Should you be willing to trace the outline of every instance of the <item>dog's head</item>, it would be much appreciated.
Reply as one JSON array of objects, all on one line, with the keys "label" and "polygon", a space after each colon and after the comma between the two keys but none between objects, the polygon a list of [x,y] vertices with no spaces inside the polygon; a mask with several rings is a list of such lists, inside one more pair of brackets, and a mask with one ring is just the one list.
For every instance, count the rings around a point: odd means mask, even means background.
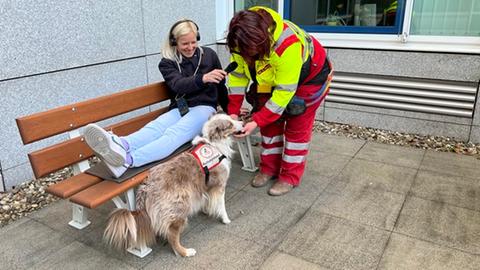
[{"label": "dog's head", "polygon": [[214,114],[204,125],[202,131],[203,137],[212,142],[224,139],[237,132],[239,132],[242,130],[243,126],[241,121],[234,120],[229,116],[225,114]]}]

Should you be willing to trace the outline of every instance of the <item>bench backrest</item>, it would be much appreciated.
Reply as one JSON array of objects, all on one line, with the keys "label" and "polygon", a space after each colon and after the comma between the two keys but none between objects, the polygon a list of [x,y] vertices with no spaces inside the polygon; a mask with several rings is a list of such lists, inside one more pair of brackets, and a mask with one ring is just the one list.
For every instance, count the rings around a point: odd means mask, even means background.
[{"label": "bench backrest", "polygon": [[[16,119],[17,124],[23,143],[27,144],[62,133],[78,129],[86,124],[103,120],[161,102],[168,99],[167,87],[164,82],[160,82],[84,101],[68,105],[22,117]],[[38,150],[28,154],[35,177],[41,177],[60,169],[91,157],[93,153],[81,136]],[[115,124],[105,128],[119,135],[127,135],[139,129],[169,108],[164,107],[157,110]]]}]

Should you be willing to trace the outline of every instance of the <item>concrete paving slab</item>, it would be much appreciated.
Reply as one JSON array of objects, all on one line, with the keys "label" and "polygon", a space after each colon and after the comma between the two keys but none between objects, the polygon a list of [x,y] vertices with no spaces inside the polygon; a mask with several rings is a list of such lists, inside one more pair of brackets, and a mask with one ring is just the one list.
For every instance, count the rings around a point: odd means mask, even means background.
[{"label": "concrete paving slab", "polygon": [[418,168],[424,156],[425,150],[411,147],[399,146],[379,143],[371,142],[367,142],[364,147],[361,148],[356,157],[369,160],[374,161],[400,166],[414,168]]},{"label": "concrete paving slab", "polygon": [[[149,248],[152,248],[152,252],[144,258],[140,258],[129,253],[125,251],[121,251],[113,249],[105,244],[102,239],[105,228],[105,226],[95,228],[93,231],[88,233],[79,241],[83,244],[94,250],[98,253],[108,257],[113,258],[133,267],[137,269],[141,269],[154,259],[154,256],[162,252],[163,249],[165,249],[165,240],[157,238],[157,243]],[[192,229],[189,226],[188,230]]]},{"label": "concrete paving slab", "polygon": [[348,138],[341,136],[324,134],[318,133],[314,133],[311,140],[310,147],[310,151],[325,153],[331,153],[340,155],[353,156],[364,146],[366,142],[364,140]]},{"label": "concrete paving slab", "polygon": [[448,175],[464,177],[480,180],[480,160],[475,158],[471,156],[461,155],[454,153],[436,152],[432,150],[427,150],[423,161],[420,167],[421,170],[428,170],[448,174]]},{"label": "concrete paving slab", "polygon": [[299,258],[312,262],[329,269],[375,269],[379,261],[388,239],[390,233],[386,231],[354,222],[321,213],[317,211],[309,211],[289,232],[285,239],[279,246],[279,250]]},{"label": "concrete paving slab", "polygon": [[265,262],[260,269],[263,270],[328,270],[328,268],[325,268],[318,265],[285,253],[276,251],[272,254]]},{"label": "concrete paving slab", "polygon": [[144,269],[146,270],[153,269],[246,269],[257,269],[268,256],[272,252],[272,248],[252,242],[234,234],[219,230],[214,226],[199,226],[182,238],[182,244],[188,248],[194,248],[197,253],[194,257],[184,258],[175,256],[169,247],[162,250],[162,252],[156,255],[153,261],[148,264]]},{"label": "concrete paving slab", "polygon": [[405,198],[405,195],[376,189],[366,186],[345,183],[334,179],[331,183],[321,195],[312,207],[312,210],[316,210],[330,215],[347,219],[356,222],[388,230],[392,230]]},{"label": "concrete paving slab", "polygon": [[73,238],[55,231],[48,227],[34,220],[27,218],[23,218],[1,229],[0,234],[1,243],[0,248],[0,269],[25,269],[33,266],[74,241]]},{"label": "concrete paving slab", "polygon": [[225,200],[228,200],[236,195],[237,193],[241,191],[241,189],[237,189],[233,187],[229,186],[227,186],[226,189],[225,196]]},{"label": "concrete paving slab", "polygon": [[408,270],[412,269],[435,270],[447,270],[458,269],[469,270],[480,269],[480,257],[475,255],[470,254],[454,249],[448,248],[428,242],[393,233],[380,263],[378,269],[387,270]]},{"label": "concrete paving slab", "polygon": [[[144,258],[140,258],[129,253],[122,251],[115,250],[111,248],[104,243],[102,239],[104,231],[106,227],[106,223],[101,226],[96,227],[92,230],[86,233],[79,241],[91,248],[95,250],[99,253],[101,253],[110,258],[114,258],[135,268],[140,269],[144,267],[149,263],[153,261],[159,254],[162,254],[166,251],[171,252],[170,246],[166,246],[166,240],[161,238],[157,238],[157,243],[149,248],[152,248],[152,252]],[[192,230],[200,224],[197,218],[193,218],[189,220],[188,225],[182,234],[182,238],[186,235]]]},{"label": "concrete paving slab", "polygon": [[258,189],[250,188],[248,192],[242,191],[226,203],[227,211],[232,222],[226,226],[211,220],[213,227],[260,244],[272,247],[276,246],[283,238],[290,227],[298,221],[304,214],[308,207],[294,203],[291,199],[287,200],[288,196],[274,197],[270,196]]},{"label": "concrete paving slab", "polygon": [[345,166],[352,158],[352,157],[344,155],[339,155],[331,153],[326,153],[315,151],[311,151],[307,157],[307,168],[315,168],[315,171],[320,175],[328,177],[333,177],[339,174]]},{"label": "concrete paving slab", "polygon": [[400,233],[408,235],[415,238],[436,243],[443,246],[455,248],[475,254],[480,254],[480,224],[480,212],[457,207],[448,204],[426,200],[409,195],[403,207],[396,225],[394,231]]},{"label": "concrete paving slab", "polygon": [[307,165],[307,168],[302,178],[300,185],[294,188],[287,196],[273,197],[268,195],[268,191],[271,186],[275,183],[276,179],[269,181],[265,187],[255,188],[249,184],[243,188],[244,191],[249,192],[254,192],[260,196],[265,196],[269,197],[273,200],[277,201],[281,203],[293,203],[298,204],[304,207],[308,207],[312,205],[319,195],[326,187],[332,180],[332,178],[324,176],[320,171],[321,169],[316,166],[315,162],[312,162]]},{"label": "concrete paving slab", "polygon": [[241,169],[243,165],[239,156],[236,156],[232,161],[232,165],[230,177],[227,184],[227,187],[230,187],[239,190],[246,186],[247,185],[249,185],[251,180],[257,172],[249,172]]},{"label": "concrete paving slab", "polygon": [[364,186],[385,191],[394,192],[402,194],[406,194],[410,189],[417,171],[416,169],[395,166],[383,163],[382,163],[354,158],[342,171],[334,180],[344,182],[347,184],[350,183],[357,185]]},{"label": "concrete paving slab", "polygon": [[[480,247],[480,200],[478,162],[474,158],[448,153],[427,152],[419,168],[404,157],[418,158],[416,151],[394,149],[366,142],[329,135],[315,134],[313,149],[308,157],[307,169],[300,186],[284,196],[273,197],[266,194],[273,181],[263,188],[252,188],[249,183],[255,173],[241,171],[240,156],[236,156],[232,165],[232,175],[227,188],[227,211],[233,223],[227,225],[201,214],[191,217],[182,238],[184,245],[198,249],[194,258],[178,258],[162,238],[154,247],[151,254],[141,259],[130,254],[111,250],[101,241],[108,215],[115,206],[110,202],[90,212],[91,225],[80,232],[66,225],[71,217],[71,206],[65,200],[54,203],[28,216],[0,229],[0,269],[28,268],[119,269],[341,269],[479,269]],[[257,162],[260,147],[254,148]],[[399,161],[394,165],[381,158]]]},{"label": "concrete paving slab", "polygon": [[431,171],[419,171],[412,187],[411,194],[415,196],[430,200],[446,203],[456,206],[474,210],[480,211],[480,182],[476,179],[467,178],[458,176],[453,176]]},{"label": "concrete paving slab", "polygon": [[[89,219],[92,223],[87,227],[82,230],[75,229],[67,224],[71,219],[71,203],[67,200],[61,200],[31,215],[31,218],[46,225],[56,231],[74,238],[83,246],[99,254],[98,256],[102,257],[111,258],[122,262],[123,264],[138,268],[143,267],[153,259],[148,256],[142,259],[121,251],[113,250],[106,246],[102,239],[104,230],[105,230],[109,214],[115,208],[114,203],[110,201],[95,209],[87,209],[89,215]],[[49,265],[57,263],[57,261],[51,261],[45,265]],[[163,243],[159,241],[159,247]],[[92,269],[103,269],[101,268],[89,268]],[[152,247],[155,253],[155,247]],[[79,260],[83,258],[82,256]]]},{"label": "concrete paving slab", "polygon": [[88,218],[92,223],[81,231],[67,224],[72,220],[72,204],[67,200],[60,200],[47,207],[43,208],[31,214],[29,217],[45,225],[54,230],[63,234],[68,235],[78,240],[84,239],[86,234],[98,228],[105,228],[105,226],[108,215],[107,209],[113,210],[113,203],[107,203],[98,209],[85,209],[88,214]]},{"label": "concrete paving slab", "polygon": [[42,269],[48,270],[55,269],[66,269],[64,270],[73,269],[132,269],[136,269],[116,259],[99,252],[85,245],[76,241],[61,249],[57,252],[48,257],[40,263],[34,265],[33,269],[41,270]]},{"label": "concrete paving slab", "polygon": [[286,196],[284,196],[281,200],[288,203],[296,203],[301,205],[307,207],[311,206],[318,197],[325,189],[328,185],[333,179],[329,177],[324,176],[320,173],[318,171],[314,164],[308,164],[312,168],[307,168],[302,178],[301,184]]},{"label": "concrete paving slab", "polygon": [[[106,246],[102,239],[107,222],[109,214],[115,207],[112,201],[104,204],[96,209],[86,209],[90,213],[89,218],[92,222],[91,225],[82,230],[78,230],[70,226],[65,222],[58,222],[58,220],[71,220],[71,208],[70,203],[66,200],[62,200],[49,207],[43,209],[32,215],[32,218],[66,235],[70,235],[83,245],[106,257],[115,259],[133,267],[138,268],[143,267],[154,259],[150,255],[144,258],[139,258],[131,254],[111,249],[110,247]],[[152,254],[159,253],[165,244],[165,240],[161,239],[157,239],[158,243],[150,248],[153,248]],[[193,218],[183,233],[185,234],[190,230],[198,225],[198,221]]]},{"label": "concrete paving slab", "polygon": [[[67,235],[71,235],[73,237],[79,242],[91,249],[110,258],[113,258],[136,268],[141,268],[153,260],[153,254],[160,253],[163,247],[164,250],[165,240],[158,238],[156,244],[150,248],[154,249],[151,254],[144,258],[140,258],[128,253],[112,249],[103,242],[103,235],[108,219],[109,214],[115,207],[113,202],[108,202],[94,210],[88,209],[89,212],[95,214],[90,216],[92,224],[83,230],[78,230],[71,227],[65,223],[55,223],[55,217],[60,217],[64,214],[67,218],[71,217],[68,201],[63,200],[49,210],[42,214],[40,218],[36,216],[34,218],[47,224],[57,230]],[[184,235],[198,225],[198,221],[192,218],[189,223],[184,232]]]}]

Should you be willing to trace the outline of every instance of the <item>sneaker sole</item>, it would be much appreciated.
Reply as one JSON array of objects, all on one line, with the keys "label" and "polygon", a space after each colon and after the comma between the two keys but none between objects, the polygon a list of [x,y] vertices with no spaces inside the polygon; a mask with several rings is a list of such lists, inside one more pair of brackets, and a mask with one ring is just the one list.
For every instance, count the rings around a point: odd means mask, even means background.
[{"label": "sneaker sole", "polygon": [[[122,166],[125,162],[125,158],[120,154],[113,150],[111,145],[110,147],[110,141],[108,137],[106,137],[110,135],[105,134],[103,130],[99,130],[96,126],[89,126],[85,128],[84,136],[87,143],[92,149],[98,155],[107,162],[115,166]],[[112,147],[119,147],[121,146],[115,145]]]},{"label": "sneaker sole", "polygon": [[108,173],[109,173],[111,177],[117,179],[121,177],[127,170],[128,168],[121,169],[121,172],[119,169],[115,169],[111,168],[110,167],[105,161],[102,162],[104,163],[103,165]]}]

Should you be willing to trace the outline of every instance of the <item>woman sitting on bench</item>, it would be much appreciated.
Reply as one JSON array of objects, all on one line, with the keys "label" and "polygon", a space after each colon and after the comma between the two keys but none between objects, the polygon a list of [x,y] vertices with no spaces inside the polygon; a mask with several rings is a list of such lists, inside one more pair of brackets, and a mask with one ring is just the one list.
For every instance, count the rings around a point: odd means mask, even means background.
[{"label": "woman sitting on bench", "polygon": [[104,163],[112,177],[118,178],[130,167],[137,167],[166,158],[178,148],[200,134],[203,125],[216,110],[219,100],[222,107],[226,112],[227,92],[224,81],[226,73],[222,68],[217,55],[211,48],[197,46],[200,39],[198,24],[186,19],[176,22],[170,29],[167,40],[162,51],[163,58],[159,64],[159,68],[169,89],[171,103],[168,111],[146,125],[136,132],[124,137],[120,137],[106,131],[94,123],[86,126],[84,134],[87,143]]}]

